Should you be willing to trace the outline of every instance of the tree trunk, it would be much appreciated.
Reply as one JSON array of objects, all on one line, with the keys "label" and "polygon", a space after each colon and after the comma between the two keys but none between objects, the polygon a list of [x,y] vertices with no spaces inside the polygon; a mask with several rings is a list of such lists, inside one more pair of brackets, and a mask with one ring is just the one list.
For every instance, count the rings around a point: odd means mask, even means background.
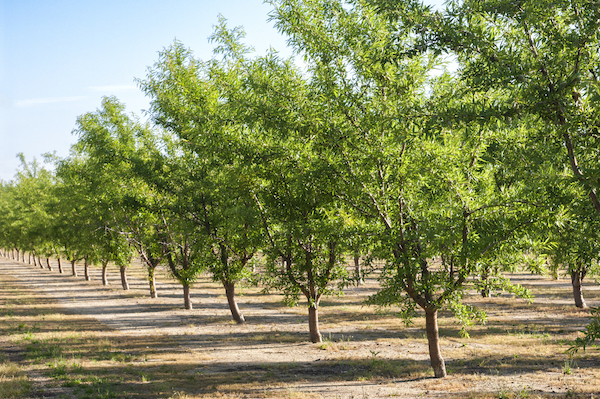
[{"label": "tree trunk", "polygon": [[148,279],[150,291],[150,297],[153,298],[157,298],[156,282],[155,275],[155,267],[150,267],[149,265],[148,270]]},{"label": "tree trunk", "polygon": [[31,252],[28,252],[28,264],[31,265]]},{"label": "tree trunk", "polygon": [[47,257],[46,260],[47,267],[49,271],[53,271],[53,269],[50,263],[49,257]]},{"label": "tree trunk", "polygon": [[102,263],[102,284],[106,286],[108,285],[107,275],[107,271],[108,261],[106,261]]},{"label": "tree trunk", "polygon": [[42,269],[44,269],[44,266],[41,260],[41,258],[38,254],[37,258],[39,267]]},{"label": "tree trunk", "polygon": [[71,260],[72,271],[72,275],[76,277],[78,276],[75,263],[76,262],[75,260]]},{"label": "tree trunk", "polygon": [[231,282],[227,282],[223,281],[223,284],[225,289],[229,307],[233,318],[236,323],[240,324],[245,322],[244,316],[241,313],[238,307],[235,297],[235,284]]},{"label": "tree trunk", "polygon": [[91,281],[91,278],[89,272],[89,266],[87,260],[87,258],[84,258],[84,272],[86,281]]},{"label": "tree trunk", "polygon": [[357,285],[360,285],[364,283],[361,267],[360,262],[360,256],[359,252],[355,252],[354,255],[354,260],[355,272],[357,280]]},{"label": "tree trunk", "polygon": [[431,308],[425,309],[426,319],[426,330],[428,342],[430,359],[431,365],[434,371],[435,378],[443,378],[447,375],[444,361],[442,357],[439,342],[439,334],[437,320],[437,309]]},{"label": "tree trunk", "polygon": [[312,343],[318,343],[322,342],[322,338],[319,330],[318,315],[318,305],[309,305],[309,324],[310,338]]},{"label": "tree trunk", "polygon": [[576,270],[571,272],[573,295],[575,302],[576,307],[581,308],[588,308],[583,297],[582,284],[583,276],[583,272],[579,270]]},{"label": "tree trunk", "polygon": [[192,304],[190,296],[190,286],[187,284],[183,284],[183,289],[184,305],[185,309],[190,310],[192,309]]},{"label": "tree trunk", "polygon": [[57,258],[59,273],[63,273],[63,270],[61,261],[60,257]]},{"label": "tree trunk", "polygon": [[129,290],[129,285],[126,272],[127,266],[121,266],[120,269],[121,280],[122,284],[123,290]]},{"label": "tree trunk", "polygon": [[481,276],[481,280],[483,284],[483,288],[481,289],[480,293],[483,298],[487,298],[491,297],[491,290],[489,286],[489,269],[486,267],[482,273]]}]

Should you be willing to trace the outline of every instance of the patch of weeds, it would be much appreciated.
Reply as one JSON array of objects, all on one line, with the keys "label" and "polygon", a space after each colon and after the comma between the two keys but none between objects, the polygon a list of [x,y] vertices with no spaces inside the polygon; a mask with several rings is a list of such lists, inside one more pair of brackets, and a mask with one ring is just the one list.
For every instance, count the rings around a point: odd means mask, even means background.
[{"label": "patch of weeds", "polygon": [[517,338],[526,338],[541,339],[545,341],[551,338],[551,335],[547,332],[543,330],[536,326],[523,325],[519,325],[517,328],[512,331],[507,330],[508,334]]},{"label": "patch of weeds", "polygon": [[526,399],[530,397],[530,393],[528,388],[524,388],[517,392],[515,399]]},{"label": "patch of weeds", "polygon": [[115,353],[112,353],[112,355],[110,358],[110,360],[121,363],[127,363],[131,362],[135,358],[133,355],[125,353],[119,352]]},{"label": "patch of weeds", "polygon": [[65,359],[60,359],[60,360],[50,363],[46,364],[50,369],[50,374],[54,379],[58,380],[62,380],[67,379],[68,370],[68,366],[64,360]]},{"label": "patch of weeds", "polygon": [[574,363],[570,360],[566,360],[563,367],[563,374],[566,375],[571,375],[573,372],[573,367],[575,367]]},{"label": "patch of weeds", "polygon": [[85,382],[81,379],[83,378],[75,378],[73,379],[67,380],[61,385],[64,387],[76,387],[84,383]]},{"label": "patch of weeds", "polygon": [[63,353],[61,347],[56,344],[51,344],[44,340],[36,340],[32,339],[30,344],[26,346],[27,353],[27,357],[37,362],[44,361],[48,359],[58,359],[63,357]]},{"label": "patch of weeds", "polygon": [[377,361],[377,355],[379,355],[380,351],[376,351],[370,350],[371,356],[372,364],[375,365]]},{"label": "patch of weeds", "polygon": [[20,368],[17,364],[0,360],[0,398],[13,399],[30,397],[30,395],[32,384],[22,372]]},{"label": "patch of weeds", "polygon": [[83,398],[105,399],[109,399],[116,398],[117,394],[114,390],[113,384],[110,383],[105,379],[100,378],[95,376],[88,379],[91,384],[83,388]]},{"label": "patch of weeds", "polygon": [[337,339],[333,339],[330,333],[329,335],[323,338],[323,342],[317,346],[322,350],[330,350],[336,352],[340,350],[348,350],[349,346],[348,344],[352,338],[352,336],[347,336],[341,335],[341,337]]},{"label": "patch of weeds", "polygon": [[530,391],[531,387],[525,387],[517,391],[513,391],[506,389],[501,389],[494,398],[501,399],[526,399],[530,398]]}]

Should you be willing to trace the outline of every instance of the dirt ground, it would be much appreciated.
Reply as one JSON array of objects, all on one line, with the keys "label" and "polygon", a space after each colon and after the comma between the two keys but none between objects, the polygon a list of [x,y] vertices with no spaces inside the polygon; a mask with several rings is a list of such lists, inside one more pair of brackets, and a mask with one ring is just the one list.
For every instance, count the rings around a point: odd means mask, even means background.
[{"label": "dirt ground", "polygon": [[[321,306],[321,332],[326,339],[322,345],[308,342],[306,307],[285,308],[280,295],[266,294],[256,287],[240,288],[238,301],[247,322],[239,326],[232,322],[222,287],[203,276],[192,290],[193,310],[182,309],[181,287],[161,273],[157,285],[159,298],[149,299],[143,267],[131,267],[129,273],[130,291],[122,291],[117,270],[111,268],[110,287],[101,286],[100,269],[92,268],[91,281],[79,277],[71,276],[70,267],[64,262],[65,274],[52,271],[0,257],[0,275],[25,286],[60,305],[57,312],[77,314],[93,318],[126,341],[147,342],[148,346],[131,349],[135,356],[147,350],[143,361],[133,360],[130,367],[187,363],[186,374],[259,376],[255,384],[248,383],[237,393],[233,387],[225,387],[227,397],[274,397],[370,398],[463,397],[478,398],[573,397],[600,398],[600,355],[594,347],[572,359],[563,353],[587,322],[589,311],[574,309],[568,279],[553,280],[528,274],[511,275],[512,279],[532,289],[538,294],[533,305],[504,293],[484,300],[474,292],[467,300],[487,311],[488,321],[485,326],[473,326],[470,339],[458,335],[459,326],[451,315],[440,315],[442,350],[450,375],[442,380],[432,378],[422,320],[418,319],[408,328],[394,315],[394,309],[379,309],[363,306],[363,301],[378,288],[376,280],[370,278],[362,287],[349,287],[341,298],[325,298]],[[41,373],[32,371],[31,378],[37,381],[37,392],[45,392],[44,397],[68,397],[68,389],[50,389],[51,381]],[[401,362],[406,373],[360,374],[355,368],[379,366],[368,370],[385,370],[385,363]],[[585,295],[589,305],[600,306],[600,288],[592,280],[585,283]],[[206,387],[197,386],[197,390],[187,387],[171,392],[171,397],[204,397]],[[0,337],[0,344],[6,352],[14,343],[9,336]],[[213,385],[212,396],[220,391]],[[45,390],[39,387],[49,383]]]}]

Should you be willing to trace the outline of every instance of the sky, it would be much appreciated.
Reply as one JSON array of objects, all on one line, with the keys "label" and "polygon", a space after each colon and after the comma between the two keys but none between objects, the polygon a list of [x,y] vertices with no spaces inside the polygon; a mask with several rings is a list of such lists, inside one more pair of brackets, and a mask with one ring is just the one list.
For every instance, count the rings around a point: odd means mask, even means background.
[{"label": "sky", "polygon": [[220,14],[226,18],[230,27],[243,26],[247,34],[245,42],[255,48],[257,54],[264,54],[271,46],[285,55],[292,54],[286,47],[286,39],[277,32],[273,23],[267,21],[271,7],[259,0],[0,0],[0,180],[7,181],[12,180],[20,164],[16,154],[23,152],[28,162],[35,158],[42,162],[42,154],[55,152],[60,157],[68,156],[70,146],[78,140],[73,133],[78,115],[98,110],[103,96],[114,95],[127,106],[127,112],[143,117],[149,106],[149,101],[136,85],[135,78],[144,78],[148,68],[157,61],[159,52],[177,40],[192,50],[196,58],[211,59],[213,46],[207,41]]}]

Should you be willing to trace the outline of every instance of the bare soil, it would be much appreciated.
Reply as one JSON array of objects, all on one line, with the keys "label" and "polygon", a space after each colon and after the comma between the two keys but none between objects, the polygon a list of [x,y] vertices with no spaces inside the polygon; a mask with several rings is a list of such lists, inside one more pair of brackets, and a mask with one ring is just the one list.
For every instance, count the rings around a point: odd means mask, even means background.
[{"label": "bare soil", "polygon": [[[449,374],[446,379],[435,379],[429,366],[423,319],[418,317],[409,328],[397,317],[395,308],[379,309],[362,305],[365,299],[378,289],[377,281],[369,278],[363,286],[347,288],[343,297],[325,299],[320,308],[321,331],[326,340],[321,344],[311,344],[308,339],[307,312],[305,306],[287,308],[278,294],[262,292],[262,287],[244,287],[239,290],[239,305],[247,321],[240,326],[232,322],[223,288],[204,275],[192,289],[193,310],[183,310],[182,288],[161,271],[157,286],[159,297],[151,300],[143,268],[137,264],[129,269],[130,291],[122,291],[117,268],[110,269],[110,286],[101,286],[100,268],[92,268],[92,281],[70,276],[70,267],[63,274],[45,269],[0,257],[0,283],[35,295],[35,301],[21,305],[16,302],[0,307],[0,321],[11,333],[0,337],[0,345],[12,361],[23,365],[34,384],[34,397],[103,397],[99,395],[63,386],[50,376],[56,367],[36,364],[23,354],[26,336],[19,331],[21,325],[28,325],[27,319],[17,319],[13,312],[23,306],[48,308],[37,329],[28,329],[40,339],[60,332],[60,324],[52,324],[52,320],[78,315],[77,323],[84,323],[96,339],[114,343],[124,356],[116,363],[92,361],[83,356],[77,363],[80,368],[112,368],[122,367],[124,373],[138,373],[145,384],[161,384],[151,387],[126,385],[128,389],[105,397],[224,397],[365,398],[468,397],[473,398],[600,397],[600,354],[597,347],[570,357],[564,353],[587,323],[589,311],[574,308],[569,278],[556,280],[524,273],[509,276],[512,280],[532,289],[536,296],[533,304],[504,293],[483,299],[474,291],[466,298],[469,302],[487,311],[488,322],[470,329],[470,338],[460,337],[458,321],[449,314],[440,314],[441,343]],[[585,281],[584,294],[589,305],[600,306],[600,288],[594,281]],[[89,351],[98,351],[99,345]]]}]

